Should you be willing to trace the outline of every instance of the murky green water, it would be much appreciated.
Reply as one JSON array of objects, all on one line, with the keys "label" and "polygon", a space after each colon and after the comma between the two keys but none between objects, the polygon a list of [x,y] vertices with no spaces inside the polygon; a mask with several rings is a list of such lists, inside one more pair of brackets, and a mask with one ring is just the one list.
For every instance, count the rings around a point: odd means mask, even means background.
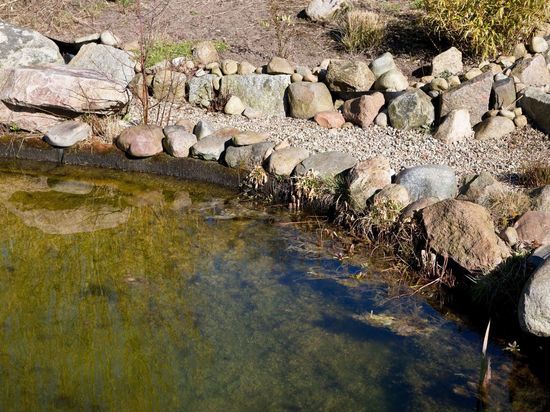
[{"label": "murky green water", "polygon": [[[371,267],[339,261],[323,248],[318,248],[315,236],[290,223],[293,216],[254,211],[238,203],[234,193],[210,186],[107,171],[85,171],[41,165],[23,171],[20,165],[0,163],[0,410],[221,411],[314,410],[346,411],[475,410],[481,337],[432,309],[420,296],[388,300],[387,286]],[[544,405],[532,375],[519,374],[514,358],[491,346],[493,376],[488,398],[491,408],[498,410]],[[526,389],[512,390],[515,375],[520,375]],[[368,281],[358,282],[352,278],[359,272],[368,273]]]}]

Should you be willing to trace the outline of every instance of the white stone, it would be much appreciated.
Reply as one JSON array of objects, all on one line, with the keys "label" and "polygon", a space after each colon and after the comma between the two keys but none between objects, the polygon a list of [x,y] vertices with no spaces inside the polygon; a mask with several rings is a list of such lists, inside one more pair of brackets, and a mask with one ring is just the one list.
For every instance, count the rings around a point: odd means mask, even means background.
[{"label": "white stone", "polygon": [[238,96],[231,96],[227,102],[225,106],[224,111],[226,114],[233,115],[239,115],[243,113],[246,108],[246,107]]},{"label": "white stone", "polygon": [[548,44],[546,40],[542,37],[534,36],[531,40],[529,46],[530,46],[530,50],[534,53],[542,53],[548,50]]},{"label": "white stone", "polygon": [[465,140],[472,137],[474,133],[470,121],[470,116],[468,110],[464,109],[452,110],[444,119],[434,136],[437,139],[447,144],[454,144]]},{"label": "white stone", "polygon": [[92,133],[91,127],[85,123],[77,121],[66,121],[54,126],[48,130],[43,139],[49,144],[56,147],[69,147],[90,137]]}]

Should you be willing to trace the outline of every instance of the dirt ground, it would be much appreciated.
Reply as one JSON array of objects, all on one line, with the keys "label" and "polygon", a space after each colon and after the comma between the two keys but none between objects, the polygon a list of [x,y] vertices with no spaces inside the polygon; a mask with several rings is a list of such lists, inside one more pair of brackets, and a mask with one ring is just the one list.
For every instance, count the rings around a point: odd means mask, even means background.
[{"label": "dirt ground", "polygon": [[[213,39],[224,40],[230,47],[221,57],[241,60],[245,59],[256,65],[267,63],[272,56],[278,54],[277,40],[273,26],[273,13],[270,8],[274,5],[277,13],[292,16],[294,23],[282,34],[289,39],[285,44],[289,59],[296,63],[314,66],[326,58],[348,57],[347,53],[341,49],[331,34],[335,28],[333,23],[314,23],[299,16],[309,0],[142,0],[145,15],[154,23],[152,31],[156,37],[177,40],[194,40]],[[16,0],[0,6],[0,18],[35,29],[49,36],[66,41],[84,35],[110,29],[124,41],[136,39],[138,35],[138,22],[132,5],[124,6],[129,0],[108,1],[104,0]],[[418,30],[419,11],[412,8],[408,0],[355,0],[353,6],[375,11],[383,15],[388,20],[388,32],[381,50],[372,50],[370,54],[354,55],[350,57],[367,60],[382,52],[389,51],[396,56],[397,64],[408,77],[418,77],[426,73],[416,70],[427,65],[432,57],[440,51]]]}]

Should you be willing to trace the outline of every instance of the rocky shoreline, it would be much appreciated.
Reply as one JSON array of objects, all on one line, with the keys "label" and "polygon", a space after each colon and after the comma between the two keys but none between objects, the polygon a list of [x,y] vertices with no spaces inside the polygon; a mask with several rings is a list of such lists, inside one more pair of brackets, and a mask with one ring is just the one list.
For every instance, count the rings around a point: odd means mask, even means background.
[{"label": "rocky shoreline", "polygon": [[[1,156],[151,172],[241,187],[246,194],[287,205],[294,210],[314,209],[329,213],[336,223],[371,240],[411,228],[406,248],[428,274],[431,282],[453,286],[458,277],[477,280],[500,272],[512,258],[533,256],[541,261],[517,303],[520,324],[528,334],[550,337],[550,249],[550,185],[521,192],[516,210],[503,212],[503,220],[495,219],[494,205],[511,203],[511,190],[493,175],[510,180],[526,162],[548,162],[548,115],[550,108],[550,81],[548,40],[538,37],[527,46],[517,47],[513,56],[504,56],[463,73],[462,54],[453,47],[432,61],[432,75],[412,83],[400,73],[388,52],[371,62],[328,59],[313,69],[297,66],[277,56],[264,67],[254,67],[248,63],[220,59],[213,44],[204,41],[195,47],[193,59],[180,58],[145,68],[127,51],[116,47],[116,37],[82,42],[76,55],[63,57],[55,44],[37,33],[0,22],[7,59],[0,61],[0,121],[11,135],[2,142]],[[100,119],[109,118],[117,131],[112,141],[101,143],[92,137]],[[179,110],[185,103],[226,113],[206,115],[198,109]],[[42,140],[15,133],[23,130],[38,133]],[[149,118],[156,118],[156,124],[138,124]],[[542,131],[535,132],[527,126],[528,121]],[[120,112],[132,108],[123,121]],[[271,135],[269,125],[275,125],[277,133]],[[154,110],[139,113],[139,107]]]}]

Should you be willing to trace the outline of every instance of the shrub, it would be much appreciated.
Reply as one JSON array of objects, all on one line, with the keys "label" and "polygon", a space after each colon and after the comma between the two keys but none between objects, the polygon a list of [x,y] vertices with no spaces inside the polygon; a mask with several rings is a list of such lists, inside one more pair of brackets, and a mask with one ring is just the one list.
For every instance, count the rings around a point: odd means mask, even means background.
[{"label": "shrub", "polygon": [[470,51],[474,54],[486,57],[508,52],[513,48],[518,41],[526,39],[535,30],[537,25],[549,17],[550,3],[546,0],[422,0],[426,15],[424,20],[426,25],[433,34],[450,41],[456,46]]},{"label": "shrub", "polygon": [[354,52],[364,52],[368,50],[376,49],[380,46],[385,34],[387,25],[385,20],[381,16],[376,13],[364,10],[351,10],[338,20],[337,39],[347,51]]}]

